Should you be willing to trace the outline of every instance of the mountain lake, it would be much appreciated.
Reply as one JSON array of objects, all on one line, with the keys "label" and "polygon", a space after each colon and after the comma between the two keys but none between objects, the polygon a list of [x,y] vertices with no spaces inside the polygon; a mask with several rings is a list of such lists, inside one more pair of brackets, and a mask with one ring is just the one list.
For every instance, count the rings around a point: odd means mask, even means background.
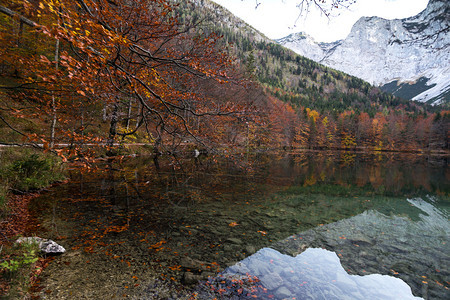
[{"label": "mountain lake", "polygon": [[32,234],[52,239],[66,248],[66,253],[52,258],[33,290],[34,295],[43,299],[253,299],[450,299],[449,287],[450,253],[449,242],[450,174],[448,157],[427,155],[392,153],[363,153],[340,151],[298,151],[292,152],[189,156],[179,158],[143,156],[101,161],[91,170],[71,169],[69,183],[53,187],[32,201],[32,210],[39,224]]}]

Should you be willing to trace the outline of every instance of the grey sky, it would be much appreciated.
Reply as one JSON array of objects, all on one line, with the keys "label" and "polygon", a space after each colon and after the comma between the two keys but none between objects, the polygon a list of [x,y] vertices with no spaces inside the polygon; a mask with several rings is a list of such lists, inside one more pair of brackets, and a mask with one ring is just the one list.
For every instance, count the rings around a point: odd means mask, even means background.
[{"label": "grey sky", "polygon": [[328,20],[319,10],[313,9],[306,15],[299,16],[299,10],[297,6],[299,0],[258,0],[262,3],[255,10],[255,0],[212,0],[223,6],[270,38],[274,39],[283,37],[291,33],[302,31],[312,36],[318,41],[328,42],[345,38],[350,31],[353,24],[362,16],[377,16],[389,19],[404,18],[412,16],[417,14],[427,7],[428,0],[359,0],[348,9],[343,8],[334,11]]}]

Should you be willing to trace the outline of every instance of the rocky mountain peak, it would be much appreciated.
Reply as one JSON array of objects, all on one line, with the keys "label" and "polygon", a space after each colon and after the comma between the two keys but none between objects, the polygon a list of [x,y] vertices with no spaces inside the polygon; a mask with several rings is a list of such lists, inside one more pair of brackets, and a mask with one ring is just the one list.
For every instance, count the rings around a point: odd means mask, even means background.
[{"label": "rocky mountain peak", "polygon": [[363,17],[357,21],[346,39],[332,43],[317,43],[311,38],[298,38],[306,35],[302,32],[300,36],[295,34],[276,41],[302,55],[331,67],[361,78],[376,85],[390,87],[386,90],[404,98],[422,101],[428,101],[436,104],[450,101],[450,3],[446,0],[431,0],[425,10],[412,18],[388,20],[378,17]]}]

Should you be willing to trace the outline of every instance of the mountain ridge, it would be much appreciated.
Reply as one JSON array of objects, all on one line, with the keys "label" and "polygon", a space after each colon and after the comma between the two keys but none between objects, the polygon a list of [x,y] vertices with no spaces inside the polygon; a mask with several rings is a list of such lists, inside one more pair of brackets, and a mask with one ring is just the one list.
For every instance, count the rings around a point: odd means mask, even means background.
[{"label": "mountain ridge", "polygon": [[185,3],[177,0],[179,7],[180,22],[184,22],[184,18],[189,18],[197,16],[204,19],[203,28],[222,36],[222,41],[219,47],[229,49],[231,55],[236,58],[236,63],[246,68],[245,72],[249,74],[254,80],[262,84],[267,91],[279,99],[298,107],[314,109],[321,111],[330,111],[341,112],[346,110],[363,111],[368,113],[372,116],[378,111],[403,107],[410,111],[429,111],[432,107],[427,107],[384,93],[377,87],[372,86],[364,80],[318,63],[311,59],[300,55],[268,38],[220,5],[210,0],[193,0],[194,7],[187,7]]}]

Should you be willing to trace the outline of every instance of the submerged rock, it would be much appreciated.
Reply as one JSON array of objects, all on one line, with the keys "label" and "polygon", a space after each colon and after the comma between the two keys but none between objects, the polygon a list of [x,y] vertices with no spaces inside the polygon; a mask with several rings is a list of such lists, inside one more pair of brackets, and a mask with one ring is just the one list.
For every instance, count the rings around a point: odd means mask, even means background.
[{"label": "submerged rock", "polygon": [[270,290],[274,290],[278,288],[283,285],[283,280],[279,274],[274,272],[273,272],[271,273],[270,273],[263,275],[260,279],[265,288],[269,289]]},{"label": "submerged rock", "polygon": [[278,299],[284,299],[288,298],[292,296],[292,294],[289,289],[283,286],[276,290],[275,295]]},{"label": "submerged rock", "polygon": [[245,252],[248,254],[252,255],[252,254],[256,253],[256,250],[255,246],[251,245],[247,245],[245,248]]},{"label": "submerged rock", "polygon": [[198,283],[198,281],[202,279],[202,276],[193,274],[192,272],[185,272],[183,276],[183,280],[184,284],[190,285]]},{"label": "submerged rock", "polygon": [[204,262],[188,257],[185,257],[181,259],[181,265],[183,268],[198,271],[204,271],[208,270],[208,263]]},{"label": "submerged rock", "polygon": [[242,240],[238,238],[229,238],[224,242],[226,242],[238,245],[242,244]]},{"label": "submerged rock", "polygon": [[58,244],[52,240],[48,239],[44,239],[39,237],[21,237],[16,240],[16,243],[26,243],[30,244],[34,243],[38,244],[40,251],[47,254],[61,254],[65,252],[65,248]]}]

